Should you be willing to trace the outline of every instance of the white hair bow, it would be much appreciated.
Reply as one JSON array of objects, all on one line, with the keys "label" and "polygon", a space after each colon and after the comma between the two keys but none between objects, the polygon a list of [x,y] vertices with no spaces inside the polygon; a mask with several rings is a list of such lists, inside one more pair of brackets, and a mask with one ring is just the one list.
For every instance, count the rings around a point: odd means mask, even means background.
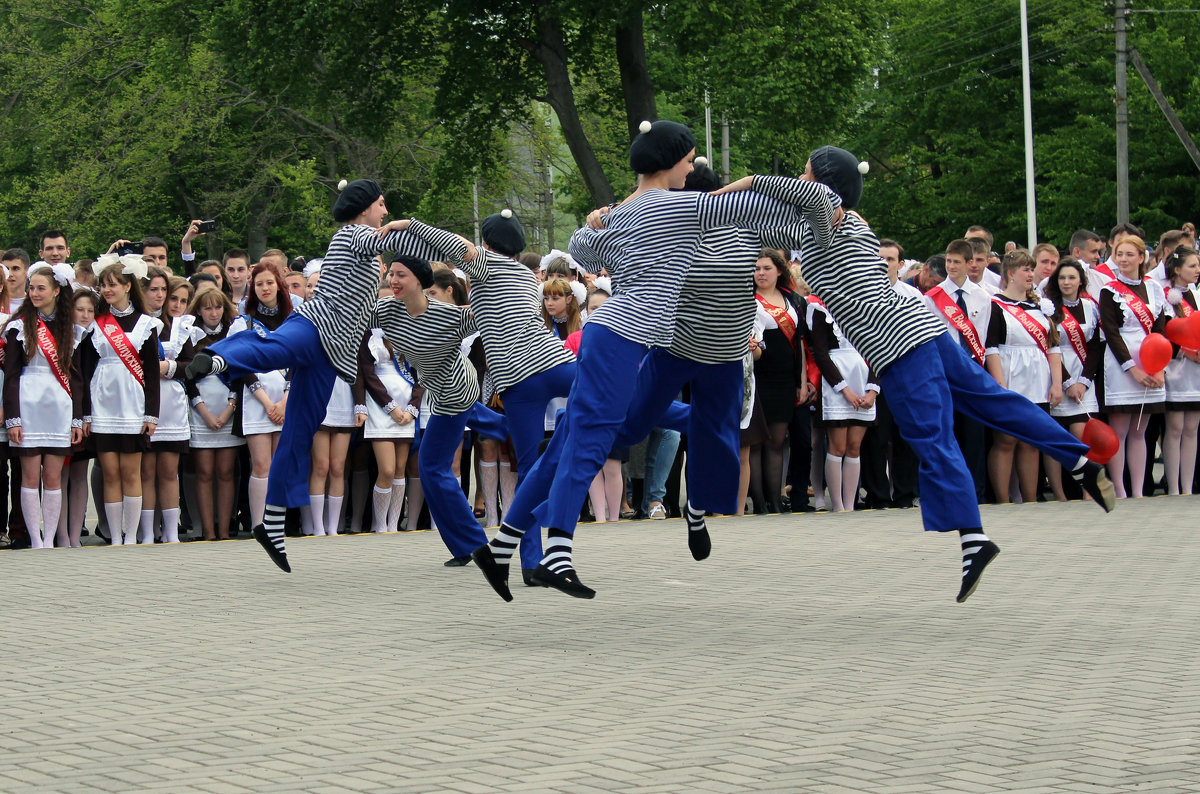
[{"label": "white hair bow", "polygon": [[53,279],[62,286],[69,287],[74,279],[74,270],[71,266],[64,263],[53,264],[43,261],[38,261],[32,265],[27,274],[31,276],[36,272],[45,271],[49,271]]},{"label": "white hair bow", "polygon": [[127,254],[120,257],[119,261],[123,266],[121,274],[130,275],[139,280],[145,280],[148,276],[148,264],[141,255],[133,254]]},{"label": "white hair bow", "polygon": [[560,258],[565,259],[571,268],[583,273],[583,268],[567,253],[558,249],[554,249],[550,252],[542,257],[539,267],[542,270],[548,270],[549,265],[554,261]]}]

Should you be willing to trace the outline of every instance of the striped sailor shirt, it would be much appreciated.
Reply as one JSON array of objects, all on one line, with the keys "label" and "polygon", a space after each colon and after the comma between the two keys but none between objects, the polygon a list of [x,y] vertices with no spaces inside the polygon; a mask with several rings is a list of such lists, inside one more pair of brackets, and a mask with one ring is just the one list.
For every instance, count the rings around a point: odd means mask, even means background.
[{"label": "striped sailor shirt", "polygon": [[[905,353],[945,332],[942,323],[917,299],[894,291],[888,278],[886,265],[879,256],[878,240],[868,225],[853,213],[846,213],[838,230],[831,227],[831,215],[820,224],[810,219],[803,232],[799,251],[805,280],[825,305],[854,347],[877,373],[881,373]],[[825,189],[820,183],[779,176],[756,176],[753,181],[753,191],[801,205]]]},{"label": "striped sailor shirt", "polygon": [[471,310],[479,330],[490,376],[496,391],[502,395],[507,389],[533,375],[574,360],[574,356],[546,326],[541,315],[541,302],[536,278],[527,267],[503,255],[480,248],[473,261],[463,262],[458,266],[470,277],[470,298]]},{"label": "striped sailor shirt", "polygon": [[676,308],[674,337],[668,351],[677,357],[706,364],[717,364],[741,360],[746,353],[757,307],[753,277],[755,264],[762,246],[790,250],[799,245],[804,225],[795,224],[779,229],[756,231],[725,227],[705,234],[685,277]]},{"label": "striped sailor shirt", "polygon": [[704,193],[652,189],[621,203],[605,217],[605,229],[580,228],[573,234],[568,251],[587,271],[596,273],[605,267],[613,278],[614,294],[587,320],[604,326],[630,341],[649,346],[669,347],[672,343],[678,297],[686,274],[705,233],[724,227],[766,229],[792,225],[803,218],[800,208],[749,190],[714,196]]},{"label": "striped sailor shirt", "polygon": [[412,220],[409,229],[378,236],[374,228],[360,224],[348,224],[339,229],[332,237],[321,268],[321,274],[311,300],[306,301],[295,311],[316,325],[326,357],[342,379],[351,384],[356,380],[358,349],[376,303],[381,280],[380,269],[375,257],[389,251],[427,259],[434,258],[438,250],[449,247],[453,235]]},{"label": "striped sailor shirt", "polygon": [[379,328],[394,348],[416,371],[419,382],[425,388],[432,415],[452,416],[467,410],[480,398],[481,390],[474,368],[462,351],[462,340],[476,331],[475,321],[468,308],[430,299],[426,310],[415,316],[409,314],[403,301],[387,296],[376,303],[372,327]]}]

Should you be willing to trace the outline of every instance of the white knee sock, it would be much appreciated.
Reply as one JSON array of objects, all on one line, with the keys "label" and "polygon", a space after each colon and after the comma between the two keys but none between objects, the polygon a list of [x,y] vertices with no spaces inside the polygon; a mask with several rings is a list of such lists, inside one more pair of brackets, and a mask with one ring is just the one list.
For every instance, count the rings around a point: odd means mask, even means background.
[{"label": "white knee sock", "polygon": [[390,487],[381,489],[377,484],[372,488],[372,533],[382,533],[387,531],[387,520],[388,508],[391,501],[392,491]]},{"label": "white knee sock", "polygon": [[479,465],[480,469],[480,482],[479,486],[482,490],[485,509],[485,526],[492,527],[499,525],[498,505],[498,467],[496,461],[481,461]]},{"label": "white knee sock", "polygon": [[[42,540],[44,548],[53,548],[55,544],[55,538],[59,530],[62,502],[62,489],[50,490],[43,490],[42,499],[42,517],[43,523]],[[66,543],[61,545],[70,545]]]},{"label": "white knee sock", "polygon": [[153,544],[154,540],[154,510],[141,510],[140,514],[139,535],[138,542],[142,544]]},{"label": "white knee sock", "polygon": [[267,495],[268,479],[250,476],[248,486],[248,496],[252,528],[263,523]]},{"label": "white knee sock", "polygon": [[137,541],[137,534],[141,516],[142,496],[132,497],[125,496],[122,501],[122,532],[124,545],[135,545]]},{"label": "white knee sock", "polygon": [[858,493],[860,474],[860,458],[845,456],[842,461],[842,502],[844,511],[853,511]]},{"label": "white knee sock", "polygon": [[163,543],[179,543],[179,537],[178,533],[180,512],[180,508],[166,508],[162,510],[162,533]]},{"label": "white knee sock", "polygon": [[510,463],[506,461],[499,463],[499,486],[502,503],[502,508],[501,521],[506,514],[513,500],[517,483],[517,474],[513,471]]},{"label": "white knee sock", "polygon": [[39,491],[36,487],[32,489],[20,487],[20,501],[22,514],[30,540],[31,548],[44,548],[43,539],[40,525],[42,518],[42,506]]},{"label": "white knee sock", "polygon": [[325,530],[327,535],[338,535],[342,525],[342,508],[344,496],[335,497],[330,495],[326,497],[327,518]]},{"label": "white knee sock", "polygon": [[324,524],[325,518],[325,496],[323,493],[319,494],[309,493],[311,515],[312,533],[315,536],[325,536],[326,532]]},{"label": "white knee sock", "polygon": [[122,530],[122,512],[123,506],[121,502],[103,502],[104,511],[111,538],[111,544],[115,546],[123,545]]},{"label": "white knee sock", "polygon": [[386,519],[386,531],[396,531],[398,527],[398,523],[402,512],[406,488],[406,480],[402,477],[399,479],[393,479],[391,489],[391,496]]},{"label": "white knee sock", "polygon": [[424,504],[423,486],[419,477],[410,477],[408,480],[408,508],[405,528],[410,531],[415,531],[418,527],[419,520]]},{"label": "white knee sock", "polygon": [[825,481],[829,491],[831,510],[835,512],[840,512],[845,509],[842,500],[842,458],[827,452],[824,470],[825,476]]}]

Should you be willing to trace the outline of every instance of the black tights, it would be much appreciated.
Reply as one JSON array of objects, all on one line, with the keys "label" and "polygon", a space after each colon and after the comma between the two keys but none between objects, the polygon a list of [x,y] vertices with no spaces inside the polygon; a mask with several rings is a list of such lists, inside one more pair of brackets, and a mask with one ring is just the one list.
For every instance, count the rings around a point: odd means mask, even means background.
[{"label": "black tights", "polygon": [[771,504],[777,508],[782,494],[783,457],[784,447],[787,436],[788,422],[772,422],[767,424],[767,435],[764,443],[752,447],[750,454],[750,493],[757,510],[765,504]]}]

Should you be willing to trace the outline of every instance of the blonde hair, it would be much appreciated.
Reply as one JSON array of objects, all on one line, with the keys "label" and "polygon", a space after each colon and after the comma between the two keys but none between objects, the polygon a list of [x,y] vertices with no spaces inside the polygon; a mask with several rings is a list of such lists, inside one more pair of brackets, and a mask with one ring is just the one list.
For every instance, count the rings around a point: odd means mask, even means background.
[{"label": "blonde hair", "polygon": [[543,298],[542,307],[542,317],[548,329],[555,330],[555,324],[553,319],[545,309],[544,297],[567,297],[566,309],[567,313],[566,332],[569,334],[581,328],[580,309],[569,281],[559,276],[548,280],[544,283],[542,293]]}]

